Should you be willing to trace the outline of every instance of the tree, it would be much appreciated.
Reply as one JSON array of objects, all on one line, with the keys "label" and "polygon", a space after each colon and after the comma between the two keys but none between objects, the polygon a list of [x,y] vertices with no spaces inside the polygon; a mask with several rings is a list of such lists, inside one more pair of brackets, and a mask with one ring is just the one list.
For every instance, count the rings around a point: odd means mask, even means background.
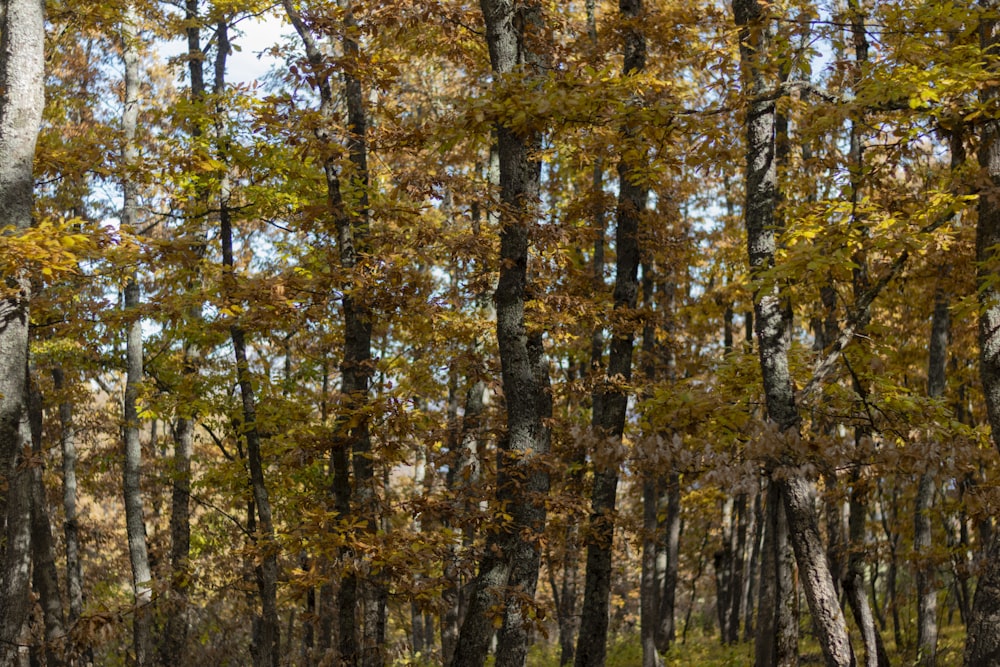
[{"label": "tree", "polygon": [[[544,499],[549,490],[549,477],[540,460],[549,451],[550,434],[544,420],[551,415],[552,403],[548,391],[549,377],[541,333],[525,320],[525,303],[532,293],[528,275],[529,235],[536,222],[541,166],[536,155],[541,143],[541,130],[531,127],[518,128],[500,121],[496,126],[500,190],[500,274],[495,294],[498,342],[508,425],[500,445],[495,512],[505,518],[503,528],[490,534],[475,582],[469,607],[451,667],[479,666],[484,663],[494,625],[491,616],[504,609],[498,637],[497,666],[511,667],[525,664],[530,605],[535,592],[540,562],[539,536],[544,529],[546,517]],[[543,74],[546,29],[541,7],[536,3],[516,4],[507,0],[484,0],[482,5],[491,64],[501,83],[523,82],[525,95]]]},{"label": "tree", "polygon": [[800,424],[788,363],[791,317],[789,307],[777,284],[766,278],[766,271],[774,267],[776,251],[774,213],[777,197],[775,154],[775,103],[768,90],[767,67],[773,55],[770,34],[772,18],[757,0],[739,1],[734,4],[734,14],[740,30],[740,50],[746,109],[746,202],[744,207],[750,268],[764,282],[754,298],[755,322],[768,417],[775,427],[778,455],[767,464],[777,484],[776,498],[783,503],[789,526],[789,539],[793,546],[812,615],[828,665],[850,665],[853,657],[845,623],[827,564],[812,507],[809,481],[796,469],[795,453],[782,440],[795,440]]},{"label": "tree", "polygon": [[[5,593],[0,600],[0,665],[17,665],[17,641],[28,609],[30,542],[30,472],[24,464],[24,449],[30,442],[27,409],[28,326],[31,285],[25,266],[5,266],[3,270],[5,284],[0,307],[0,473],[4,476],[7,492],[3,503],[5,538],[0,560],[0,577]],[[0,220],[9,233],[24,233],[32,224],[32,172],[36,143],[44,105],[43,71],[44,3],[33,0],[9,0],[0,6],[0,82],[5,92],[0,99],[0,179]]]},{"label": "tree", "polygon": [[[1000,184],[1000,121],[991,119],[985,121],[980,132],[979,164],[986,178],[984,189],[979,193],[976,233],[977,289],[980,310],[979,321],[980,372],[991,431],[995,445],[1000,446],[1000,374],[1000,306],[996,286],[996,253],[1000,238],[1000,204],[995,190]],[[970,667],[984,667],[1000,665],[1000,532],[995,532],[974,595],[965,654],[965,666]],[[984,18],[980,25],[980,45],[990,70],[994,70],[993,52],[997,43],[996,19]],[[992,86],[984,89],[982,95],[985,100],[994,99],[997,90]]]},{"label": "tree", "polygon": [[[631,313],[637,306],[638,284],[640,223],[647,207],[648,187],[643,181],[645,164],[643,142],[629,126],[626,118],[619,167],[619,196],[616,219],[616,275],[614,293],[615,321],[606,375],[601,387],[596,390],[592,420],[595,440],[595,471],[592,495],[592,509],[587,544],[587,564],[584,600],[575,658],[575,667],[587,667],[605,664],[606,650],[615,508],[621,461],[614,453],[620,446],[625,426],[628,398],[625,386],[631,380],[634,331]],[[640,75],[645,67],[646,43],[644,33],[635,25],[642,19],[643,7],[641,0],[621,0],[619,10],[625,20],[623,77]]]}]

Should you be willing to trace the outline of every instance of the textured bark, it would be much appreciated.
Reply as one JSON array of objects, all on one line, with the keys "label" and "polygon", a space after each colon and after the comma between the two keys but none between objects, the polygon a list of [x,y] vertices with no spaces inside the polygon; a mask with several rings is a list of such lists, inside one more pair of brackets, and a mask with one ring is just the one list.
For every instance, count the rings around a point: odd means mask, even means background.
[{"label": "textured bark", "polygon": [[[600,401],[594,405],[593,427],[597,442],[590,522],[587,535],[586,576],[583,607],[574,663],[577,667],[593,667],[604,664],[606,655],[616,497],[621,461],[618,454],[624,429],[628,397],[626,386],[631,378],[634,336],[632,314],[637,304],[638,284],[640,218],[646,207],[648,187],[639,181],[641,171],[645,166],[645,154],[630,129],[623,132],[623,152],[618,166],[619,196],[616,217],[616,278],[614,292],[615,323],[612,327],[612,338],[606,377],[600,391]],[[619,0],[619,11],[625,21],[623,77],[640,74],[645,67],[646,45],[644,36],[636,24],[643,11],[642,0]]]},{"label": "textured bark", "polygon": [[659,522],[657,518],[659,508],[660,486],[655,480],[646,479],[643,483],[643,515],[640,587],[640,636],[642,647],[642,667],[661,667],[662,660],[656,647],[655,634],[658,617],[660,594],[657,584],[656,561]]},{"label": "textured bark", "polygon": [[[995,444],[1000,448],[1000,290],[996,279],[1000,274],[1000,255],[996,252],[1000,239],[1000,121],[991,119],[982,123],[980,133],[979,163],[986,181],[979,195],[976,249],[979,317],[980,373],[992,435]],[[1000,664],[1000,531],[994,531],[989,555],[985,560],[973,600],[965,653],[965,666],[970,667],[994,667]],[[980,25],[981,48],[989,54],[988,66],[996,70],[996,46],[1000,39],[995,18],[984,18]],[[992,86],[981,94],[985,101],[992,102],[997,96],[998,90]],[[990,12],[995,11],[999,3],[995,0],[989,0],[983,3]]]},{"label": "textured bark", "polygon": [[[124,401],[124,452],[123,485],[125,512],[135,609],[133,617],[133,646],[136,664],[140,666],[152,664],[152,611],[150,607],[152,600],[151,573],[148,555],[141,484],[142,459],[138,402],[139,391],[143,376],[143,348],[141,318],[138,313],[140,294],[137,269],[132,271],[124,290],[124,307],[127,314],[126,347],[127,368]],[[123,57],[125,64],[125,91],[123,125],[123,163],[127,169],[133,169],[138,155],[136,140],[140,83],[137,44],[138,38],[135,13],[131,9],[122,27]],[[127,172],[122,175],[123,205],[121,218],[123,227],[134,233],[137,224],[138,188],[133,174]]]},{"label": "textured bark", "polygon": [[[188,599],[191,574],[189,564],[190,542],[191,536],[190,517],[191,458],[193,453],[195,416],[180,408],[173,429],[173,461],[171,481],[170,546],[170,585],[165,628],[161,641],[160,656],[162,664],[185,663],[188,625]],[[196,105],[202,102],[205,93],[204,62],[200,33],[199,0],[185,0],[185,10],[188,68],[190,79],[190,100]],[[182,377],[178,391],[183,392],[189,390],[197,370],[197,353],[189,339],[183,342],[183,358]],[[204,256],[205,242],[203,229],[200,224],[194,240],[196,254],[199,260]],[[187,314],[189,323],[200,322],[202,318],[201,302],[192,305]],[[200,281],[200,271],[197,267],[186,288],[191,291]],[[202,135],[201,123],[195,122],[191,129],[192,137],[196,139]],[[207,194],[199,192],[196,202],[207,209]],[[225,55],[220,49],[219,56],[224,61]]]},{"label": "textured bark", "polygon": [[[25,274],[1,276],[8,294],[0,301],[0,482],[6,485],[7,493],[2,506],[6,530],[0,553],[0,661],[2,667],[14,664],[17,658],[16,643],[28,611],[30,547],[30,473],[22,465],[22,448],[30,439],[26,410],[26,385],[30,283]],[[10,226],[17,232],[31,227],[33,198],[32,166],[44,102],[43,71],[44,3],[39,0],[6,0],[0,22],[0,89],[7,91],[0,99],[0,198],[0,227]]]},{"label": "textured bark", "polygon": [[[752,274],[759,275],[774,265],[776,248],[775,233],[775,206],[778,195],[775,156],[775,101],[766,95],[768,60],[777,56],[771,52],[771,18],[765,14],[765,6],[755,0],[736,0],[733,5],[736,22],[740,29],[740,51],[744,92],[748,101],[746,115],[746,197],[744,212],[748,237],[748,252]],[[811,484],[795,469],[781,471],[777,479],[784,502],[791,540],[819,641],[828,665],[848,666],[853,658],[846,625],[826,561],[813,507]],[[755,323],[768,417],[784,437],[798,433],[799,420],[788,363],[791,317],[790,306],[776,287],[767,283],[755,293]],[[795,454],[782,444],[779,459],[784,463],[795,460]]]},{"label": "textured bark", "polygon": [[[31,467],[31,542],[33,566],[32,571],[33,585],[43,612],[45,647],[45,658],[47,667],[58,667],[65,664],[66,640],[65,618],[59,586],[55,555],[42,468],[38,463]],[[42,459],[42,434],[43,414],[42,397],[34,380],[29,377],[28,411],[32,452],[37,462]]]},{"label": "textured bark", "polygon": [[[66,551],[66,583],[68,603],[68,622],[71,627],[81,617],[83,605],[82,567],[80,557],[79,527],[76,508],[77,487],[76,474],[76,434],[73,418],[72,402],[63,397],[59,404],[60,444],[62,455],[63,505],[64,515],[64,539]],[[66,390],[64,373],[61,368],[55,368],[52,372],[55,390],[60,393]]]},{"label": "textured bark", "polygon": [[788,524],[779,486],[772,481],[768,486],[763,533],[762,559],[755,647],[755,667],[794,667],[798,665],[798,624],[797,601],[793,571],[793,556],[789,541]]},{"label": "textured bark", "polygon": [[[453,667],[481,666],[485,660],[493,630],[492,609],[503,606],[505,611],[499,635],[496,666],[524,665],[527,635],[522,601],[534,597],[539,559],[538,537],[544,530],[549,479],[538,460],[549,451],[549,432],[543,420],[551,413],[547,367],[540,332],[529,330],[525,321],[525,302],[530,298],[527,270],[530,231],[535,223],[541,169],[536,155],[542,136],[534,130],[520,134],[502,125],[496,127],[500,174],[500,274],[496,290],[497,334],[508,427],[499,448],[497,504],[511,516],[510,522],[491,534],[474,584],[474,590],[452,662]],[[542,59],[539,50],[542,26],[540,8],[535,2],[518,4],[508,0],[482,0],[492,70],[504,75],[523,67],[526,77],[538,74]]]},{"label": "textured bark", "polygon": [[[334,476],[335,507],[346,516],[356,514],[364,519],[366,532],[378,531],[376,483],[369,421],[366,410],[372,366],[371,356],[372,314],[363,299],[356,298],[353,274],[366,248],[368,232],[368,180],[366,126],[367,122],[361,83],[349,70],[344,75],[348,122],[348,150],[352,171],[349,193],[353,200],[345,203],[335,159],[329,156],[324,163],[327,186],[328,205],[336,226],[340,265],[349,275],[343,288],[344,348],[341,370],[343,394],[347,397],[344,413],[338,419],[331,460]],[[347,572],[340,585],[338,612],[341,660],[367,665],[380,665],[383,661],[387,593],[384,584],[368,573]],[[291,2],[285,1],[285,10],[304,44],[309,64],[319,71],[325,71],[323,54],[302,18]],[[316,77],[323,117],[333,119],[333,92],[328,73]],[[357,61],[360,48],[353,37],[354,21],[349,3],[346,11],[343,45],[346,58]],[[322,143],[331,141],[326,127],[317,132]],[[353,471],[353,489],[349,478]],[[350,498],[344,497],[350,488]]]},{"label": "textured bark", "polygon": [[[253,507],[256,511],[256,547],[259,555],[254,566],[261,607],[260,614],[254,619],[251,651],[255,667],[277,667],[280,660],[280,631],[277,606],[278,546],[276,542],[269,495],[265,480],[262,450],[262,437],[257,424],[257,401],[253,386],[247,354],[246,333],[238,320],[232,319],[229,328],[236,365],[237,382],[241,397],[242,434],[245,440]],[[238,288],[233,253],[233,237],[228,176],[223,176],[218,200],[223,272],[223,297],[233,304]],[[219,54],[216,64],[216,91],[224,91],[225,59],[229,51],[228,24],[221,20],[216,26]],[[217,119],[217,148],[220,162],[228,164],[224,128],[221,119]]]}]

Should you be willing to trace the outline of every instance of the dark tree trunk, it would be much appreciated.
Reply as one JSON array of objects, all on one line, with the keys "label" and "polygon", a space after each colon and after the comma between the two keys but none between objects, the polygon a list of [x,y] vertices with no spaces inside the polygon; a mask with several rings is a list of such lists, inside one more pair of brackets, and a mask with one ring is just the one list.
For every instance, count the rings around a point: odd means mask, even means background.
[{"label": "dark tree trunk", "polygon": [[[45,658],[47,667],[58,667],[64,664],[66,649],[66,634],[64,614],[59,586],[54,547],[42,466],[37,464],[31,467],[31,536],[33,567],[33,586],[38,596],[43,614],[45,645]],[[34,380],[29,377],[28,412],[33,456],[39,460],[43,459],[42,438],[43,414],[42,397]]]},{"label": "dark tree trunk", "polygon": [[[335,507],[345,516],[356,515],[364,519],[364,531],[375,533],[379,528],[375,470],[367,406],[372,365],[371,344],[373,314],[363,298],[358,298],[354,276],[367,246],[369,218],[367,150],[367,122],[361,82],[349,69],[344,77],[348,127],[348,151],[353,173],[349,190],[353,199],[349,206],[344,200],[335,157],[327,157],[324,162],[329,208],[336,224],[340,263],[347,275],[343,287],[344,349],[341,367],[342,392],[347,398],[344,413],[338,417],[331,458]],[[348,571],[340,583],[338,609],[341,660],[366,665],[380,665],[383,661],[387,592],[384,584],[371,575]],[[319,71],[327,72],[322,51],[292,3],[287,1],[282,4],[305,46],[308,62]],[[320,95],[320,110],[323,117],[332,120],[334,100],[329,74],[316,77],[316,88]],[[353,37],[355,21],[349,4],[344,16],[344,51],[347,58],[357,62],[360,48]],[[332,142],[328,128],[324,127],[316,132],[321,144]]]},{"label": "dark tree trunk", "polygon": [[[976,247],[978,293],[980,309],[979,316],[980,371],[992,435],[995,444],[1000,448],[1000,290],[996,283],[999,274],[997,248],[1000,243],[1000,121],[993,119],[981,123],[979,163],[987,180],[979,196]],[[965,661],[966,667],[994,667],[1000,664],[1000,531],[994,531],[992,543],[976,588],[967,635]],[[987,62],[991,69],[996,69],[995,50],[1000,38],[995,17],[982,19],[980,26],[981,46],[984,53],[989,53]],[[982,93],[984,101],[991,102],[997,98],[997,87],[990,87]],[[998,6],[997,0],[989,0],[983,3],[989,11],[995,11]]]},{"label": "dark tree trunk", "polygon": [[80,618],[83,608],[83,596],[82,569],[80,555],[79,528],[76,507],[77,492],[76,469],[76,433],[73,421],[73,403],[62,393],[67,391],[64,373],[60,367],[52,370],[55,391],[60,395],[59,411],[60,433],[60,444],[62,455],[63,506],[64,512],[64,539],[66,551],[66,583],[70,628]]},{"label": "dark tree trunk", "polygon": [[[534,597],[540,559],[539,537],[544,529],[546,514],[544,501],[549,489],[549,477],[538,461],[549,452],[549,431],[544,421],[551,413],[551,398],[548,393],[548,370],[540,332],[530,330],[525,320],[525,303],[530,297],[527,268],[530,230],[534,226],[540,182],[540,164],[536,158],[542,135],[534,130],[518,133],[503,125],[497,127],[501,195],[500,238],[500,273],[495,295],[498,343],[507,416],[507,431],[499,445],[497,501],[511,514],[509,524],[489,536],[453,661],[453,667],[481,666],[485,661],[493,631],[493,608],[506,607],[498,639],[497,667],[521,666],[525,662],[527,646],[527,621],[522,600]],[[540,6],[534,2],[517,4],[509,0],[483,0],[482,5],[492,69],[498,74],[507,74],[523,66],[527,77],[538,75],[544,57],[539,49],[543,45],[544,31]]]},{"label": "dark tree trunk", "polygon": [[[605,384],[599,391],[601,400],[594,405],[593,423],[596,447],[599,451],[606,443],[609,451],[596,453],[590,524],[587,540],[587,554],[584,599],[574,664],[578,667],[596,667],[604,664],[606,655],[616,497],[621,460],[610,452],[618,448],[624,431],[628,395],[623,385],[631,379],[634,330],[631,314],[637,305],[640,219],[646,208],[648,189],[640,180],[640,174],[645,165],[645,151],[631,130],[626,129],[623,138],[622,158],[619,163],[619,193],[616,230],[616,279],[614,291],[614,305],[618,323],[613,329]],[[646,47],[645,38],[635,23],[643,11],[642,0],[619,0],[620,15],[628,22],[625,32],[623,77],[639,74],[645,67]]]},{"label": "dark tree trunk", "polygon": [[[241,398],[242,434],[245,440],[253,507],[256,511],[255,540],[259,555],[254,567],[261,607],[260,615],[254,619],[251,650],[255,667],[277,667],[280,661],[280,630],[277,605],[278,564],[277,560],[279,548],[276,542],[269,494],[265,481],[265,469],[262,452],[262,440],[257,421],[257,399],[253,388],[247,352],[246,333],[238,319],[232,318],[229,327],[230,337],[233,345],[237,378]],[[233,230],[230,203],[229,174],[224,174],[221,180],[218,205],[223,266],[223,297],[233,305],[238,305],[238,284],[233,253]],[[221,19],[216,26],[218,55],[215,65],[215,91],[220,94],[225,90],[226,57],[229,52],[228,23]],[[221,117],[216,117],[218,159],[225,165],[229,165],[228,143]]]},{"label": "dark tree trunk", "polygon": [[[194,432],[196,415],[192,414],[184,403],[180,402],[173,430],[174,453],[171,482],[170,547],[170,587],[166,622],[160,648],[162,664],[185,663],[188,623],[188,599],[191,574],[189,565],[191,460],[193,454]],[[199,0],[185,0],[185,12],[188,65],[190,80],[190,99],[196,106],[203,101],[205,92],[204,71],[204,60],[200,36]],[[196,351],[190,341],[184,340],[182,378],[177,391],[182,394],[190,391],[197,370]],[[204,256],[205,242],[203,228],[200,223],[194,241],[196,255],[200,258]],[[188,311],[189,325],[202,319],[201,303],[196,303]],[[191,129],[192,137],[196,139],[202,135],[202,122],[194,122]],[[195,275],[186,286],[189,291],[200,281],[199,270],[195,269]],[[197,200],[202,207],[208,208],[207,195],[199,193]],[[224,64],[225,55],[220,51],[218,56]]]}]

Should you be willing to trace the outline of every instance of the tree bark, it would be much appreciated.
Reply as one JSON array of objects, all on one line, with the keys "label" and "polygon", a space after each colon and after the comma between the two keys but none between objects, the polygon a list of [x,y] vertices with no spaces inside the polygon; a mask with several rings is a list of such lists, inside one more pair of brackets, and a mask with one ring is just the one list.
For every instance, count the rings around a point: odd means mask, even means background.
[{"label": "tree bark", "polygon": [[[496,291],[497,333],[508,428],[500,444],[498,460],[497,505],[493,511],[506,512],[510,519],[489,536],[452,663],[453,667],[483,666],[492,636],[494,609],[505,608],[498,641],[497,667],[523,666],[526,657],[527,631],[524,602],[534,597],[540,558],[538,538],[544,529],[550,478],[539,462],[549,451],[549,431],[544,421],[551,413],[551,398],[548,394],[548,370],[540,332],[530,330],[525,320],[525,303],[530,297],[528,275],[529,235],[535,221],[540,182],[540,164],[536,155],[542,138],[538,130],[515,131],[504,125],[496,126],[500,173],[500,273]],[[516,3],[511,0],[481,0],[492,70],[502,76],[523,68],[526,77],[535,77],[541,73],[543,28],[540,6],[536,2]]]},{"label": "tree bark", "polygon": [[[979,194],[976,249],[979,316],[980,372],[992,436],[995,444],[1000,448],[1000,290],[996,281],[1000,273],[1000,255],[996,252],[1000,239],[1000,121],[991,118],[981,124],[979,163],[986,181]],[[990,548],[974,594],[965,652],[965,666],[970,667],[994,667],[1000,664],[1000,531],[994,531]],[[990,69],[997,70],[996,46],[1000,40],[996,18],[982,18],[980,25],[981,47]],[[998,88],[990,87],[981,93],[985,102],[992,102],[998,95]],[[993,13],[1000,4],[995,0],[988,0],[982,4]]]},{"label": "tree bark", "polygon": [[[640,255],[639,240],[640,219],[646,208],[649,188],[639,179],[646,162],[645,154],[632,130],[627,127],[623,132],[623,148],[618,167],[619,187],[616,227],[616,278],[614,292],[615,320],[606,376],[600,389],[600,402],[595,402],[593,420],[595,440],[594,473],[591,514],[587,543],[586,576],[583,607],[574,664],[578,667],[594,667],[604,664],[606,656],[616,498],[621,458],[618,454],[624,430],[628,398],[626,387],[631,378],[634,336],[633,315],[637,302]],[[623,77],[638,75],[645,69],[646,43],[637,23],[643,11],[642,0],[619,0],[619,11],[625,23]]]},{"label": "tree bark", "polygon": [[[138,402],[140,386],[143,378],[143,348],[141,316],[138,312],[141,297],[137,269],[133,269],[124,288],[124,305],[127,315],[126,346],[127,368],[124,401],[124,453],[123,484],[125,511],[135,608],[133,618],[133,647],[136,663],[140,667],[152,663],[152,602],[151,573],[148,556],[141,482],[142,459]],[[122,28],[123,57],[125,65],[125,88],[123,126],[123,162],[126,170],[135,169],[138,152],[136,145],[140,83],[139,78],[138,30],[136,13],[130,8]],[[123,228],[135,233],[137,223],[138,190],[134,173],[127,171],[122,174],[123,204],[121,219]]]},{"label": "tree bark", "polygon": [[[280,661],[280,630],[277,607],[278,555],[269,494],[265,481],[262,447],[262,438],[257,421],[257,402],[251,376],[247,352],[246,332],[237,318],[232,318],[229,327],[236,365],[237,381],[240,390],[242,414],[242,435],[245,440],[253,505],[256,510],[256,547],[259,555],[254,566],[261,607],[260,615],[254,619],[251,650],[255,667],[277,667]],[[220,185],[219,205],[220,238],[222,249],[223,295],[227,302],[237,305],[237,279],[233,253],[233,234],[230,201],[231,196],[228,173],[223,173]],[[216,63],[216,93],[223,93],[225,86],[226,57],[229,51],[228,24],[224,18],[216,24],[218,56]],[[227,141],[220,109],[217,113],[217,149],[220,162],[228,166]]]},{"label": "tree bark", "polygon": [[[40,463],[31,466],[31,537],[33,566],[32,571],[33,585],[42,607],[45,643],[45,658],[47,667],[59,667],[64,664],[66,652],[66,629],[55,558],[55,554],[42,467]],[[43,416],[42,396],[33,378],[29,377],[28,412],[32,452],[37,461],[42,461],[42,438]]]},{"label": "tree bark", "polygon": [[656,479],[647,477],[643,482],[643,512],[641,568],[640,581],[640,636],[642,647],[642,667],[661,667],[662,660],[657,649],[655,639],[660,599],[660,592],[658,588],[656,565],[658,535],[660,523],[658,518],[660,487]]},{"label": "tree bark", "polygon": [[[17,643],[29,606],[30,520],[30,473],[23,465],[23,447],[30,442],[26,408],[30,283],[24,272],[2,276],[6,294],[0,302],[0,477],[8,490],[1,508],[5,521],[5,539],[0,550],[0,584],[4,593],[0,597],[0,667],[16,664],[18,657]],[[0,86],[6,93],[0,97],[0,207],[0,225],[21,233],[32,225],[34,153],[44,105],[44,3],[39,0],[6,0],[0,22]]]},{"label": "tree bark", "polygon": [[59,412],[60,432],[60,444],[62,455],[63,504],[64,514],[64,537],[66,552],[66,583],[70,628],[81,617],[83,607],[82,567],[80,557],[79,528],[76,507],[77,490],[76,471],[76,433],[73,418],[73,403],[62,393],[67,391],[63,369],[56,367],[52,372],[55,390],[60,394]]},{"label": "tree bark", "polygon": [[798,663],[798,628],[797,595],[794,582],[792,549],[789,543],[789,530],[779,486],[772,481],[768,486],[768,490],[764,516],[762,557],[755,648],[755,667],[796,667]]},{"label": "tree bark", "polygon": [[[772,58],[771,17],[766,15],[766,7],[756,0],[736,0],[733,5],[736,22],[740,30],[740,50],[744,93],[749,101],[746,113],[746,199],[744,211],[748,236],[748,251],[752,275],[759,276],[774,266],[776,248],[774,211],[778,195],[775,159],[775,102],[766,96],[768,60]],[[784,502],[791,540],[819,641],[828,665],[848,667],[853,659],[846,625],[827,564],[815,517],[811,484],[798,470],[786,466],[797,458],[787,443],[781,443],[777,459],[786,469],[774,472]],[[785,441],[794,441],[798,431],[799,420],[788,363],[791,317],[789,305],[776,286],[766,283],[755,295],[755,323],[768,417]]]},{"label": "tree bark", "polygon": [[[190,519],[191,460],[193,452],[196,417],[180,400],[173,430],[173,442],[174,448],[171,484],[170,545],[170,584],[166,625],[161,642],[161,662],[168,664],[185,662],[188,625],[188,599],[191,574],[189,563],[191,531]],[[205,95],[204,58],[200,37],[199,0],[185,0],[185,10],[188,68],[190,79],[190,99],[197,110]],[[186,338],[183,342],[183,355],[180,386],[176,389],[182,393],[189,391],[197,373],[196,351],[192,342]],[[195,253],[199,261],[204,255],[205,245],[204,228],[199,224],[194,240]],[[188,309],[188,324],[200,322],[203,316],[200,299]],[[200,283],[200,270],[196,267],[186,287],[190,290]],[[200,118],[191,127],[192,138],[196,139],[202,135],[202,122]],[[196,198],[197,203],[207,208],[207,194],[202,187]]]},{"label": "tree bark", "polygon": [[[348,273],[342,299],[345,333],[342,368],[342,393],[348,398],[344,414],[339,417],[331,459],[334,476],[335,507],[346,517],[355,512],[364,518],[366,531],[373,533],[378,530],[376,493],[369,420],[365,409],[369,399],[369,384],[372,371],[371,344],[373,315],[368,305],[356,295],[353,274],[366,248],[369,222],[366,119],[361,82],[349,70],[344,74],[348,122],[348,150],[353,169],[350,207],[344,202],[336,161],[330,156],[324,162],[329,208],[336,226],[341,267]],[[383,660],[387,592],[383,584],[370,575],[348,571],[339,585],[340,659],[378,666]],[[308,61],[318,71],[326,71],[323,54],[302,18],[291,2],[284,1],[285,10],[304,44]],[[317,76],[316,88],[320,95],[323,118],[333,119],[333,92],[328,73]],[[359,56],[359,47],[353,36],[354,18],[349,4],[345,13],[343,46],[347,57],[356,61]],[[321,142],[332,142],[327,127],[317,131]],[[359,604],[361,624],[356,623]],[[351,471],[354,476],[353,491],[350,484]]]}]

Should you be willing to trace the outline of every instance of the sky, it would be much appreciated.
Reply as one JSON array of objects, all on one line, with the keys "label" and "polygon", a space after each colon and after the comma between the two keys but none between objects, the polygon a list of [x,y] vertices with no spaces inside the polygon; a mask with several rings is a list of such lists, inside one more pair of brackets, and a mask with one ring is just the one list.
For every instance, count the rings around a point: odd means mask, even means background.
[{"label": "sky", "polygon": [[[241,50],[234,49],[228,58],[227,81],[231,83],[249,83],[255,80],[259,80],[280,61],[264,52],[281,41],[283,37],[293,34],[293,28],[278,15],[270,14],[261,17],[246,18],[238,22],[230,33],[230,41]],[[183,54],[187,49],[186,37],[180,36],[174,40],[163,43],[159,50],[161,57],[167,59]],[[212,35],[209,30],[203,30],[203,42]]]}]

